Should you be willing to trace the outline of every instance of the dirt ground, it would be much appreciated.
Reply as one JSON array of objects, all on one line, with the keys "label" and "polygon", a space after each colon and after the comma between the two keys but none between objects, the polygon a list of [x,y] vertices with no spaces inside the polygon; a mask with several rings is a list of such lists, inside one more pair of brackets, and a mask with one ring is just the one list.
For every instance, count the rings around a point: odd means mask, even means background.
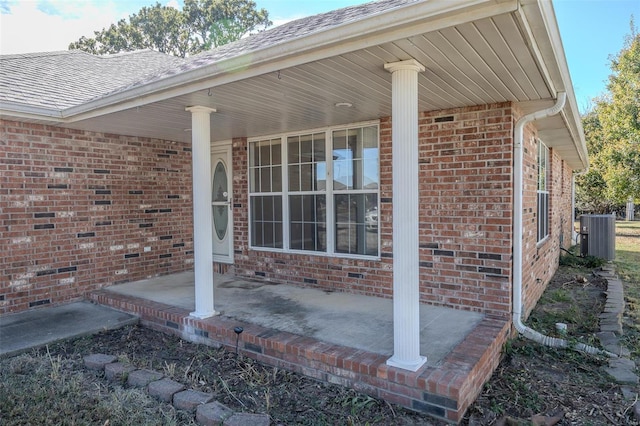
[{"label": "dirt ground", "polygon": [[[82,366],[82,357],[93,352],[117,355],[121,361],[129,362],[139,368],[155,369],[195,390],[212,393],[216,400],[239,412],[267,413],[271,416],[273,425],[327,425],[386,424],[409,425],[441,425],[427,417],[339,386],[320,382],[303,376],[260,364],[246,357],[236,355],[233,351],[192,344],[175,337],[137,326],[99,333],[93,336],[72,340],[49,346],[47,354],[41,349],[39,356],[43,358],[69,360],[77,368]],[[15,422],[9,421],[5,424],[35,424],[27,413],[14,411],[11,415],[26,416]],[[105,379],[96,375],[86,374],[86,380],[97,380],[101,386],[107,383]],[[108,392],[119,385],[108,385]],[[154,424],[154,417],[144,423]],[[118,423],[111,419],[110,426]]]},{"label": "dirt ground", "polygon": [[[93,353],[112,354],[140,368],[152,368],[194,389],[213,393],[218,401],[237,411],[270,414],[273,425],[359,425],[370,424],[393,425],[444,425],[444,423],[339,386],[323,383],[289,372],[265,366],[229,351],[191,344],[180,339],[137,326],[133,326],[61,343],[11,359],[0,360],[0,424],[127,424],[142,403],[135,399],[130,412],[118,420],[108,407],[98,411],[98,398],[120,392],[117,385],[109,384],[99,375],[85,371],[73,391],[66,396],[58,396],[54,388],[61,388],[61,382],[71,382],[71,371],[82,369],[82,356]],[[469,425],[639,425],[633,417],[632,401],[623,398],[620,388],[603,371],[604,359],[571,351],[550,349],[516,338],[505,347],[503,360],[475,403],[468,411],[463,423]],[[597,315],[602,310],[604,283],[585,270],[562,266],[527,323],[542,332],[555,333],[555,322],[567,322],[568,338],[593,343],[597,325]],[[159,417],[135,417],[137,424],[187,424],[193,421],[180,414],[167,414],[171,407],[159,406]],[[38,369],[47,371],[38,385],[42,389],[51,386],[42,397],[34,397],[36,391],[26,388],[26,378]],[[125,404],[131,397],[110,398],[118,404]],[[71,402],[64,399],[74,398],[75,393],[79,400]]]}]

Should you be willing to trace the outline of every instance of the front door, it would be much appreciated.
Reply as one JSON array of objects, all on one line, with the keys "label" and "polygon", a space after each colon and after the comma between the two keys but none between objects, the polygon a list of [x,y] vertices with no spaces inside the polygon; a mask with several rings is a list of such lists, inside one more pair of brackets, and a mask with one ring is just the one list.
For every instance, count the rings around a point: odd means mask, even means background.
[{"label": "front door", "polygon": [[233,197],[231,159],[231,143],[212,147],[212,204],[213,226],[213,261],[223,263],[233,263]]}]

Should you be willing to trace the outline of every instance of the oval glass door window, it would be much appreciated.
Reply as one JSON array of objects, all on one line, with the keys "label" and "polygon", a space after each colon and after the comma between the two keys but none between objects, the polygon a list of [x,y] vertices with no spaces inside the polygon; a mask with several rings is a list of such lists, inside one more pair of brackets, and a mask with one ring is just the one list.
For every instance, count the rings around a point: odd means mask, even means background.
[{"label": "oval glass door window", "polygon": [[215,232],[219,240],[224,240],[227,230],[229,218],[228,197],[228,185],[226,168],[222,161],[218,161],[214,171],[213,180],[213,191],[212,195],[213,207],[213,223]]}]

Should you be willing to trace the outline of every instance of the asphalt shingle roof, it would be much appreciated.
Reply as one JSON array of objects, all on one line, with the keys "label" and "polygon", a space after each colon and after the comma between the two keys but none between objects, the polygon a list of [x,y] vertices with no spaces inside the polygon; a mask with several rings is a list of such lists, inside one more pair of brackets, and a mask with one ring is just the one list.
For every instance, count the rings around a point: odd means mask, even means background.
[{"label": "asphalt shingle roof", "polygon": [[6,55],[0,56],[0,102],[11,102],[33,106],[60,110],[80,104],[104,95],[141,79],[157,74],[158,70],[184,63],[183,59],[148,50],[122,53],[114,55],[98,56],[77,50],[54,52]]},{"label": "asphalt shingle roof", "polygon": [[380,0],[299,19],[185,59],[179,58],[148,50],[101,56],[96,56],[80,51],[67,51],[9,55],[0,56],[0,101],[56,110],[63,110],[89,101],[210,65],[245,54],[281,44],[302,37],[354,22],[419,0]]},{"label": "asphalt shingle roof", "polygon": [[360,20],[395,8],[422,0],[378,0],[367,3],[348,7],[292,21],[270,29],[249,36],[228,44],[220,46],[214,49],[200,53],[186,59],[184,63],[172,68],[166,68],[159,73],[144,80],[133,83],[131,87],[123,87],[122,91],[130,88],[210,65],[249,53],[288,42],[312,34],[317,33]]}]

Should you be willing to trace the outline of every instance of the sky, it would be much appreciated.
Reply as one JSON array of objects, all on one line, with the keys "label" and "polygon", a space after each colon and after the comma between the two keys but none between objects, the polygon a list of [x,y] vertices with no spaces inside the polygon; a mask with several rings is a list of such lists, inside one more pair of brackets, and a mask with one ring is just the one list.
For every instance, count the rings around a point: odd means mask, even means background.
[{"label": "sky", "polygon": [[[634,15],[637,26],[640,21],[640,0],[553,0],[556,15],[579,109],[583,112],[590,108],[592,99],[605,93],[607,79],[610,73],[609,57],[618,53],[623,47],[626,35],[630,34],[630,17]],[[69,43],[76,41],[82,36],[92,37],[95,30],[100,30],[119,20],[139,11],[141,7],[154,4],[156,0],[0,0],[0,54],[8,54],[67,50]],[[275,25],[306,16],[366,2],[366,0],[254,0],[259,8],[265,8]],[[181,7],[181,0],[158,0],[162,4]]]}]

